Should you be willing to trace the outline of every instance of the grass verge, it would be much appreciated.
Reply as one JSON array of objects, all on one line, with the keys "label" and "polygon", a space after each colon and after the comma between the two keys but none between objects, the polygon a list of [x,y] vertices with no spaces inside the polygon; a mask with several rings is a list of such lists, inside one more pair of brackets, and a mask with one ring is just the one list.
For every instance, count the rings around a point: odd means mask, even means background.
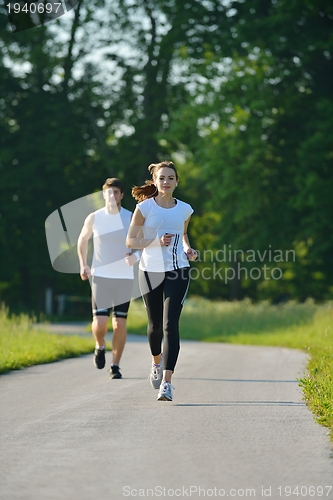
[{"label": "grass verge", "polygon": [[94,348],[94,343],[92,339],[77,336],[59,335],[33,329],[33,320],[26,315],[22,314],[18,316],[10,317],[6,308],[0,308],[0,375],[9,371],[34,365],[52,362],[67,358],[78,356],[92,352]]}]

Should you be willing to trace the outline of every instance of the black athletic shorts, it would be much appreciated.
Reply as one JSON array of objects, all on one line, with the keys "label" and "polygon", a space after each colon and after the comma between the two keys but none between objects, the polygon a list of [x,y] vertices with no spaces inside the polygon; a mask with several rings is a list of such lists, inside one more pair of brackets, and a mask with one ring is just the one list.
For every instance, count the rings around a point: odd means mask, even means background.
[{"label": "black athletic shorts", "polygon": [[127,318],[127,315],[130,303],[133,285],[133,279],[121,279],[105,278],[96,276],[92,276],[91,282],[92,296],[92,308],[93,316],[110,316],[111,310],[114,317]]}]

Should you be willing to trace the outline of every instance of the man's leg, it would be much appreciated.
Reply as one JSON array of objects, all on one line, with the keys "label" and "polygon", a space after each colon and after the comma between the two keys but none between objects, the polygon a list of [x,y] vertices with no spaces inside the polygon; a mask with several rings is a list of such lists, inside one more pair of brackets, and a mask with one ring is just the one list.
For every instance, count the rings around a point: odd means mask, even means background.
[{"label": "man's leg", "polygon": [[92,291],[92,308],[93,314],[92,329],[92,333],[95,339],[96,343],[94,357],[94,364],[96,368],[103,369],[105,365],[105,337],[108,327],[108,321],[111,309],[107,300],[108,294],[107,283],[108,281],[103,278],[97,277],[92,277],[91,285]]},{"label": "man's leg", "polygon": [[92,311],[93,315],[92,328],[92,333],[96,342],[96,348],[105,348],[105,343],[104,338],[108,329],[108,321],[110,314],[112,305],[110,299],[109,280],[105,278],[92,276],[91,284],[92,296]]},{"label": "man's leg", "polygon": [[96,348],[105,348],[105,341],[104,339],[108,329],[108,322],[109,316],[107,315],[96,315],[93,317],[92,326],[92,333],[95,339],[96,343]]},{"label": "man's leg", "polygon": [[112,318],[113,333],[112,344],[112,349],[113,359],[112,364],[119,365],[120,361],[125,345],[127,337],[127,333],[126,318],[113,315]]},{"label": "man's leg", "polygon": [[94,315],[92,323],[92,332],[96,342],[94,357],[94,363],[95,367],[99,369],[103,369],[105,365],[105,341],[104,339],[107,332],[108,326],[108,321],[109,315]]},{"label": "man's leg", "polygon": [[122,375],[119,368],[119,364],[124,348],[126,342],[127,334],[126,324],[127,312],[123,313],[123,317],[119,317],[119,313],[115,309],[112,318],[113,332],[112,347],[113,361],[110,368],[110,379],[121,379]]},{"label": "man's leg", "polygon": [[112,379],[123,378],[119,370],[119,365],[126,342],[127,338],[127,316],[130,304],[131,294],[132,294],[133,280],[129,279],[112,279],[112,285],[113,289],[112,294],[113,302],[114,304],[112,318],[113,334],[112,345],[113,359],[110,370],[110,376]]}]

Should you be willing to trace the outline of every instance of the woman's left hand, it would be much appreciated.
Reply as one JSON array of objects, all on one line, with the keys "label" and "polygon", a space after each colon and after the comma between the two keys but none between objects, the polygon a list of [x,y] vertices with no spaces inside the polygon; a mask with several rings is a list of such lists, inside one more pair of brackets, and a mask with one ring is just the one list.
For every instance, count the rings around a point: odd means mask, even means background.
[{"label": "woman's left hand", "polygon": [[187,258],[191,261],[195,261],[198,256],[198,255],[197,251],[191,248],[187,248],[189,249],[186,252]]}]

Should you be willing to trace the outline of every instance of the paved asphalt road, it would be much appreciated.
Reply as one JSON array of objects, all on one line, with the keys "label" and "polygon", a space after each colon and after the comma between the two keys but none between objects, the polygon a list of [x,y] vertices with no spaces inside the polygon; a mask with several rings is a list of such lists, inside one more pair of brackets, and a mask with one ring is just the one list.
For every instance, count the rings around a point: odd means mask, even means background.
[{"label": "paved asphalt road", "polygon": [[296,378],[303,374],[306,356],[300,351],[287,349],[192,342],[183,342],[173,383],[176,389],[173,402],[156,402],[157,391],[151,388],[147,379],[150,357],[145,337],[130,336],[121,365],[124,379],[110,380],[106,369],[98,370],[94,367],[91,355],[9,373],[0,377],[1,405],[0,500],[120,500],[126,498],[281,498],[302,499],[333,498],[333,469],[332,450],[326,429],[316,424],[304,403]]}]

